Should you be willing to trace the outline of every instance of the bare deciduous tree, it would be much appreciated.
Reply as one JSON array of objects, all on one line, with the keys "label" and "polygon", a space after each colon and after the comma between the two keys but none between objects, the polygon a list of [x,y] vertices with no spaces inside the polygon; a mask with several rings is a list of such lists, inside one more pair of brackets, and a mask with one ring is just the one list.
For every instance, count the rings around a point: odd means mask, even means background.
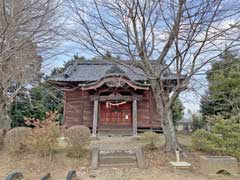
[{"label": "bare deciduous tree", "polygon": [[61,4],[61,0],[0,0],[0,128],[9,128],[11,123],[8,113],[9,107],[11,103],[23,85],[31,82],[37,79],[42,61],[42,59],[39,55],[39,52],[43,53],[47,53],[56,41],[55,37],[56,30],[59,24],[56,18],[60,18],[57,15],[57,11]]},{"label": "bare deciduous tree", "polygon": [[[72,25],[68,30],[68,39],[80,44],[83,49],[99,54],[108,60],[117,62],[129,67],[135,66],[141,68],[147,76],[152,87],[159,114],[162,120],[161,125],[163,129],[166,141],[166,151],[174,151],[179,147],[171,115],[171,111],[173,103],[180,93],[187,89],[194,75],[203,71],[208,64],[216,60],[222,52],[223,48],[228,48],[234,44],[235,36],[234,38],[235,26],[230,24],[235,24],[239,19],[239,2],[232,0],[230,1],[224,0],[122,0],[68,0],[68,4],[73,14],[71,21]],[[168,68],[176,75],[176,79],[174,83],[163,80],[164,74]],[[112,57],[106,56],[107,52],[125,59],[127,59],[131,62],[130,66],[119,60]],[[155,68],[152,63],[153,61],[160,68]]]}]

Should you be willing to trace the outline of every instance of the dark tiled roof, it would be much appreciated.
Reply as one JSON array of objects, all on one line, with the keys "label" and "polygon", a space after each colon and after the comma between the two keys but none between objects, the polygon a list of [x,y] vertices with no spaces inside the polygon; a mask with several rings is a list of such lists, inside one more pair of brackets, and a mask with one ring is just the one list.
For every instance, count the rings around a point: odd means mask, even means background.
[{"label": "dark tiled roof", "polygon": [[[119,67],[118,72],[117,70],[116,75],[119,75],[119,69],[123,71],[120,73],[123,74],[131,80],[134,81],[146,81],[147,79],[144,72],[139,68],[135,67],[131,68],[131,69],[123,65],[116,64],[112,62],[101,60],[103,61],[76,61],[70,64],[68,68],[66,69],[64,73],[56,75],[50,78],[51,81],[66,82],[92,82],[97,81],[107,75],[109,71],[112,73],[111,71],[117,66]],[[169,71],[168,72],[163,78],[166,79],[175,79],[175,75]]]}]

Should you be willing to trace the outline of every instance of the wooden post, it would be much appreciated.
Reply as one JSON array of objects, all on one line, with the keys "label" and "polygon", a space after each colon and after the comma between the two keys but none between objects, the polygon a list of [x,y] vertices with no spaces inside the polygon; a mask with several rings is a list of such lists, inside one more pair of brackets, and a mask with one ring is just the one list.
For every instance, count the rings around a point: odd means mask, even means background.
[{"label": "wooden post", "polygon": [[133,136],[137,136],[137,100],[133,100],[132,103],[132,113],[133,127]]},{"label": "wooden post", "polygon": [[96,137],[97,130],[97,126],[98,114],[98,100],[94,100],[94,108],[93,119],[92,134],[93,137]]}]

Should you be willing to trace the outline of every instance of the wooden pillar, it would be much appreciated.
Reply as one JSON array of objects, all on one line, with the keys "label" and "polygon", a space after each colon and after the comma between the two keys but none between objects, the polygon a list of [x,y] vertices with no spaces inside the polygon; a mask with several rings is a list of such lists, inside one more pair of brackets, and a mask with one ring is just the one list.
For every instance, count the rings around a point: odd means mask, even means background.
[{"label": "wooden pillar", "polygon": [[133,100],[132,103],[132,113],[133,127],[133,136],[137,136],[137,100]]},{"label": "wooden pillar", "polygon": [[94,100],[94,108],[93,119],[92,134],[93,137],[96,137],[97,131],[97,127],[98,113],[98,100]]}]

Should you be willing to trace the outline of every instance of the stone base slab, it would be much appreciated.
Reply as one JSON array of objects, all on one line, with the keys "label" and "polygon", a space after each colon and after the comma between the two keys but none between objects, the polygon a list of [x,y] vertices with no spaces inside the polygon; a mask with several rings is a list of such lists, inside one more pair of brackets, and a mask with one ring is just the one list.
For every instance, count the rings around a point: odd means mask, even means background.
[{"label": "stone base slab", "polygon": [[238,166],[236,158],[234,158],[230,156],[200,156],[200,169],[203,174],[211,175],[215,175],[220,171],[225,170],[228,172],[232,175],[238,175]]}]

